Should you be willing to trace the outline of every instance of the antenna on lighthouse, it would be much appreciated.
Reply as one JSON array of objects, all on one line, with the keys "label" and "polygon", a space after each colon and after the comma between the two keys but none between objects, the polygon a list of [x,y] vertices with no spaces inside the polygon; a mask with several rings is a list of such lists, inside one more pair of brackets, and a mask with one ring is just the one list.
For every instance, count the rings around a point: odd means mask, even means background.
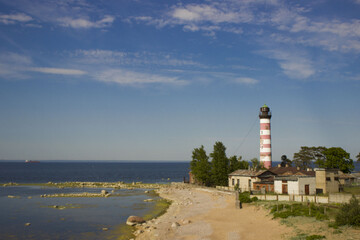
[{"label": "antenna on lighthouse", "polygon": [[269,169],[272,165],[271,142],[271,135],[270,120],[272,115],[271,114],[270,108],[265,104],[260,108],[259,116],[260,120],[260,164],[262,164],[265,168]]}]

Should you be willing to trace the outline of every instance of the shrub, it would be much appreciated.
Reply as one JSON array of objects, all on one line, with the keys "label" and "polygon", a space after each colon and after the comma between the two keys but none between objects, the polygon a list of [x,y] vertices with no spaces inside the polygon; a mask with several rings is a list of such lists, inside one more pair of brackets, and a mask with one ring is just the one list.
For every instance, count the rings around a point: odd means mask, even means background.
[{"label": "shrub", "polygon": [[311,236],[307,236],[306,239],[307,240],[315,240],[327,238],[325,236],[321,235],[309,235]]},{"label": "shrub", "polygon": [[252,196],[251,201],[254,202],[258,201],[258,198],[257,197],[253,197]]},{"label": "shrub", "polygon": [[250,196],[250,192],[241,192],[243,193],[239,193],[239,201],[243,203],[250,203],[251,201]]},{"label": "shrub", "polygon": [[350,200],[350,202],[342,206],[339,212],[336,216],[335,220],[337,225],[347,225],[360,226],[360,209],[359,200],[357,200],[354,195]]}]

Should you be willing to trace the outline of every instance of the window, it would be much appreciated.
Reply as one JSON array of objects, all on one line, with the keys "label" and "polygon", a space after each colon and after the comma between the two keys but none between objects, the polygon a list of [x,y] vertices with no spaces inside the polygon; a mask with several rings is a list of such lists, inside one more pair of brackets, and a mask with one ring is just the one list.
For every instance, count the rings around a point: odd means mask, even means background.
[{"label": "window", "polygon": [[235,179],[232,179],[232,183],[233,187],[235,184],[234,183]]},{"label": "window", "polygon": [[337,177],[335,177],[334,180],[337,181],[340,179]]},{"label": "window", "polygon": [[237,184],[240,185],[240,181],[241,180],[237,179]]},{"label": "window", "polygon": [[326,181],[331,181],[331,178],[330,177],[326,177]]}]

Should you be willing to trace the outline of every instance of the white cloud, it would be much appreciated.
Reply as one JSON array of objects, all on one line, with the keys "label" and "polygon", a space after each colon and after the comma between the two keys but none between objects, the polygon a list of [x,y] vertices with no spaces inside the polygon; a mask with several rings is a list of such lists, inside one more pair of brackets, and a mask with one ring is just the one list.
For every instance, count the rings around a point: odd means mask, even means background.
[{"label": "white cloud", "polygon": [[8,52],[4,53],[0,53],[0,76],[1,77],[9,79],[25,79],[29,77],[21,71],[25,68],[26,68],[32,64],[32,62],[31,58],[15,53]]},{"label": "white cloud", "polygon": [[270,58],[277,60],[284,74],[291,78],[300,79],[306,79],[315,74],[316,72],[313,63],[301,53],[295,51],[289,52],[282,50],[271,50],[265,51],[258,52]]},{"label": "white cloud", "polygon": [[23,13],[19,13],[15,14],[0,14],[0,22],[7,25],[10,24],[15,24],[20,22],[22,23],[32,21],[33,19],[32,17]]},{"label": "white cloud", "polygon": [[58,21],[60,25],[65,27],[80,28],[101,28],[108,27],[112,24],[115,19],[115,17],[109,15],[105,15],[103,19],[96,21],[91,21],[87,19],[83,18],[78,18],[76,19],[68,17],[60,18],[59,17]]},{"label": "white cloud", "polygon": [[238,77],[240,78],[236,78],[234,81],[237,83],[248,85],[253,85],[258,83],[259,81],[253,78],[245,77]]},{"label": "white cloud", "polygon": [[95,64],[111,64],[135,66],[149,65],[168,66],[176,67],[189,66],[193,66],[202,67],[202,65],[192,60],[191,56],[188,56],[182,59],[177,57],[170,53],[155,53],[143,51],[144,52],[128,52],[116,51],[97,49],[92,49],[88,50],[77,50],[72,54],[79,62]]},{"label": "white cloud", "polygon": [[153,74],[142,73],[136,72],[120,69],[110,69],[101,72],[95,75],[95,80],[103,82],[116,83],[121,85],[140,86],[147,84],[154,84],[158,83],[161,84],[182,85],[186,85],[188,82],[184,80],[180,80],[176,77],[170,77]]},{"label": "white cloud", "polygon": [[27,70],[31,71],[43,73],[50,74],[68,75],[82,75],[86,74],[86,72],[81,70],[73,69],[55,68],[37,67],[33,68],[30,68]]}]

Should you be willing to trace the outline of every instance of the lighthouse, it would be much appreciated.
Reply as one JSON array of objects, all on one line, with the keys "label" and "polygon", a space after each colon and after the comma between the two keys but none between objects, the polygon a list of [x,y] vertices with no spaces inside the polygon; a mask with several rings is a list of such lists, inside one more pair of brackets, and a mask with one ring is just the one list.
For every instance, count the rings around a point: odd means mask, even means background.
[{"label": "lighthouse", "polygon": [[260,120],[260,164],[262,164],[265,168],[269,169],[272,165],[272,161],[271,156],[272,158],[271,149],[271,130],[270,126],[271,112],[269,107],[265,104],[260,108],[259,116]]}]

